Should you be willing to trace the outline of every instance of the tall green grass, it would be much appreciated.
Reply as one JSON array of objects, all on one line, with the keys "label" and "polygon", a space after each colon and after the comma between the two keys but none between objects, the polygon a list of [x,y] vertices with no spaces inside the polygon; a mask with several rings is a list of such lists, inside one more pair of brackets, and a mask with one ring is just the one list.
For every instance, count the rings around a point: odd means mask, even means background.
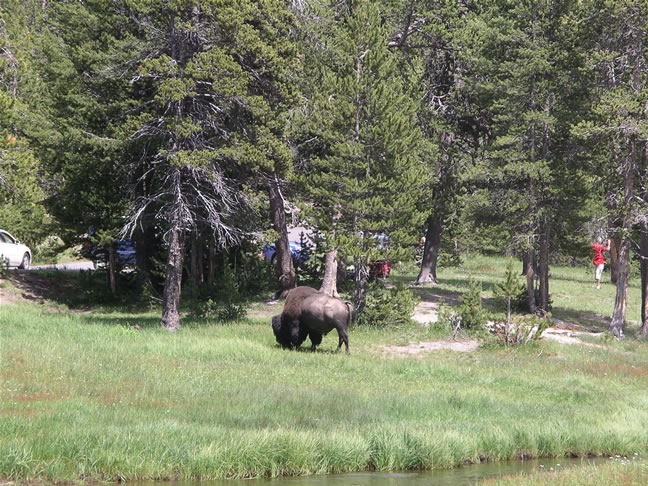
[{"label": "tall green grass", "polygon": [[[472,353],[436,352],[420,357],[391,357],[384,354],[382,345],[427,339],[430,332],[424,328],[375,329],[355,328],[350,331],[351,354],[334,353],[338,337],[327,335],[318,353],[281,350],[274,341],[268,318],[257,318],[226,325],[186,317],[179,333],[169,334],[158,327],[159,312],[48,312],[45,306],[2,305],[0,313],[0,478],[23,480],[213,479],[308,474],[351,471],[447,468],[469,462],[536,456],[644,453],[648,439],[648,346],[637,341],[611,342],[601,347],[568,346],[547,342],[512,350],[489,346]],[[441,276],[441,291],[453,293],[468,272],[496,281],[505,268],[503,260],[488,260],[481,270],[467,266]]]}]

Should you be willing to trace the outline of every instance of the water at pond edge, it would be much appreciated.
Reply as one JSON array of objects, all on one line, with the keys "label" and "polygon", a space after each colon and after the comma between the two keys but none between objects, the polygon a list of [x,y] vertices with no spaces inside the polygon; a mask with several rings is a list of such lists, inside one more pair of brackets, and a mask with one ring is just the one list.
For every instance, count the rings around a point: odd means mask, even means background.
[{"label": "water at pond edge", "polygon": [[[207,481],[174,481],[168,484],[175,486],[343,486],[395,486],[404,484],[408,486],[456,486],[473,485],[478,481],[513,474],[555,470],[576,466],[601,464],[609,460],[628,461],[640,460],[639,455],[632,457],[615,456],[611,457],[557,458],[494,462],[469,465],[447,470],[392,472],[367,472],[260,479]],[[153,486],[161,483],[149,482],[129,482],[137,486]]]}]

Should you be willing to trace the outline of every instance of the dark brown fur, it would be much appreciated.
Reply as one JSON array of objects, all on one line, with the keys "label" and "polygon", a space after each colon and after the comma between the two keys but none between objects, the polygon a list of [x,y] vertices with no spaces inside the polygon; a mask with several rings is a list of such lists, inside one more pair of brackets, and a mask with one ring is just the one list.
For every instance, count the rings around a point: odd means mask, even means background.
[{"label": "dark brown fur", "polygon": [[282,347],[299,347],[307,337],[308,333],[300,328],[301,306],[302,301],[308,297],[318,292],[317,290],[306,286],[299,286],[289,291],[287,295],[283,310],[280,316],[274,316],[272,320],[272,325],[274,334],[277,341]]}]

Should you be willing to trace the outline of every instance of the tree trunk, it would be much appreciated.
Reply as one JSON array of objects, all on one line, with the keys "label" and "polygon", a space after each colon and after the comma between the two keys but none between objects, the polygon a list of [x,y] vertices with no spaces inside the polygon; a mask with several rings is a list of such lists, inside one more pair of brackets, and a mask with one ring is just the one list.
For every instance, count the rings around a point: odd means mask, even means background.
[{"label": "tree trunk", "polygon": [[278,290],[275,296],[277,298],[283,298],[288,291],[296,286],[296,274],[293,263],[289,244],[286,223],[284,201],[280,191],[279,182],[276,177],[269,181],[269,192],[271,219],[275,231],[279,234],[279,238],[275,243],[275,256],[276,270],[278,281]]},{"label": "tree trunk", "polygon": [[356,257],[354,264],[355,270],[355,275],[354,294],[353,298],[354,304],[355,315],[358,315],[362,313],[366,304],[366,292],[368,277],[367,265]]},{"label": "tree trunk", "polygon": [[[537,265],[535,261],[529,261],[529,253],[525,251],[522,256],[522,271],[521,275],[526,277],[527,273],[529,264],[533,265],[533,272],[537,271]],[[533,254],[534,258],[535,258],[535,253]]]},{"label": "tree trunk", "polygon": [[544,216],[542,220],[539,244],[539,259],[538,268],[539,292],[538,307],[545,313],[549,313],[549,259],[550,225],[547,216]]},{"label": "tree trunk", "polygon": [[648,222],[644,220],[641,222],[640,237],[640,256],[641,290],[641,319],[642,325],[639,332],[639,336],[643,338],[648,337]]},{"label": "tree trunk", "polygon": [[191,250],[191,258],[190,267],[191,281],[194,286],[199,287],[204,281],[202,261],[202,245],[200,236],[197,231],[192,231]]},{"label": "tree trunk", "polygon": [[337,286],[337,271],[338,267],[337,260],[337,250],[333,250],[326,253],[325,258],[325,265],[323,282],[320,288],[320,292],[326,293],[328,295],[338,297]]},{"label": "tree trunk", "polygon": [[420,271],[415,283],[418,285],[430,282],[434,284],[438,284],[436,271],[439,253],[440,253],[442,229],[443,231],[442,219],[438,216],[431,215],[428,219],[427,224],[426,236],[422,261]]},{"label": "tree trunk", "polygon": [[618,273],[617,278],[615,303],[611,322],[609,328],[610,333],[617,337],[623,337],[624,333],[626,311],[627,305],[627,289],[629,273],[629,243],[624,237],[618,252]]},{"label": "tree trunk", "polygon": [[181,293],[182,275],[184,256],[185,232],[175,220],[169,233],[169,246],[166,270],[165,282],[163,296],[163,309],[161,323],[162,327],[166,328],[169,332],[173,332],[180,327],[180,317],[179,310]]},{"label": "tree trunk", "polygon": [[117,272],[116,265],[117,265],[115,253],[115,244],[112,242],[107,245],[108,257],[108,275],[109,287],[112,295],[116,297],[117,291]]},{"label": "tree trunk", "polygon": [[610,240],[610,263],[611,283],[617,284],[619,269],[618,256],[618,249],[620,245],[620,238],[617,236],[613,236]]},{"label": "tree trunk", "polygon": [[622,337],[624,333],[625,322],[626,318],[627,296],[627,290],[629,275],[629,265],[630,241],[628,235],[631,231],[633,222],[632,217],[631,210],[634,194],[634,180],[636,164],[636,141],[632,135],[629,141],[629,153],[623,165],[624,187],[623,208],[625,209],[621,225],[621,229],[623,233],[618,251],[618,273],[617,277],[615,305],[609,329],[610,333],[617,337]]},{"label": "tree trunk", "polygon": [[536,258],[535,250],[532,248],[529,249],[525,250],[526,256],[529,262],[527,266],[526,274],[527,286],[527,296],[529,312],[535,315],[536,311],[535,284],[535,265],[530,262],[535,262]]},{"label": "tree trunk", "polygon": [[[641,285],[641,326],[639,333],[639,338],[648,338],[648,221],[645,214],[640,221],[640,263]],[[648,143],[644,143],[640,159],[640,169],[641,167],[640,177],[645,180],[648,169]],[[641,190],[641,199],[644,201],[648,200],[648,190]]]}]

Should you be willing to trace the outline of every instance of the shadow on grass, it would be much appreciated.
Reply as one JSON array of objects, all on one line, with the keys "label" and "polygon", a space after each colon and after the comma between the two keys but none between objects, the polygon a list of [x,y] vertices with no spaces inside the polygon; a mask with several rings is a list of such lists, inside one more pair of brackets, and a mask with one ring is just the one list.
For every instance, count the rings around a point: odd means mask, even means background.
[{"label": "shadow on grass", "polygon": [[117,310],[140,305],[134,292],[135,284],[134,275],[121,275],[118,280],[118,291],[116,295],[112,295],[108,286],[107,273],[103,271],[88,271],[72,272],[53,270],[32,270],[28,271],[16,271],[7,273],[6,277],[19,291],[25,300],[64,306],[72,310],[87,310],[99,307]]},{"label": "shadow on grass", "polygon": [[594,312],[577,310],[565,307],[558,306],[554,306],[551,311],[554,318],[563,321],[580,325],[589,326],[601,331],[604,331],[608,329],[610,321],[610,317],[599,314]]},{"label": "shadow on grass", "polygon": [[[437,302],[441,298],[452,303],[457,302],[460,296],[468,289],[469,279],[458,277],[456,278],[445,278],[439,279],[439,285],[432,285],[428,284],[419,286],[413,285],[409,287],[412,292],[424,301]],[[482,280],[475,278],[476,282],[481,282],[482,288],[482,292],[493,292],[495,287],[495,282]],[[452,290],[444,287],[462,288],[462,290]]]},{"label": "shadow on grass", "polygon": [[160,317],[155,315],[133,314],[128,316],[120,315],[98,315],[94,314],[87,317],[88,324],[95,325],[101,325],[111,327],[115,326],[132,327],[138,326],[142,329],[155,329],[160,328]]}]

